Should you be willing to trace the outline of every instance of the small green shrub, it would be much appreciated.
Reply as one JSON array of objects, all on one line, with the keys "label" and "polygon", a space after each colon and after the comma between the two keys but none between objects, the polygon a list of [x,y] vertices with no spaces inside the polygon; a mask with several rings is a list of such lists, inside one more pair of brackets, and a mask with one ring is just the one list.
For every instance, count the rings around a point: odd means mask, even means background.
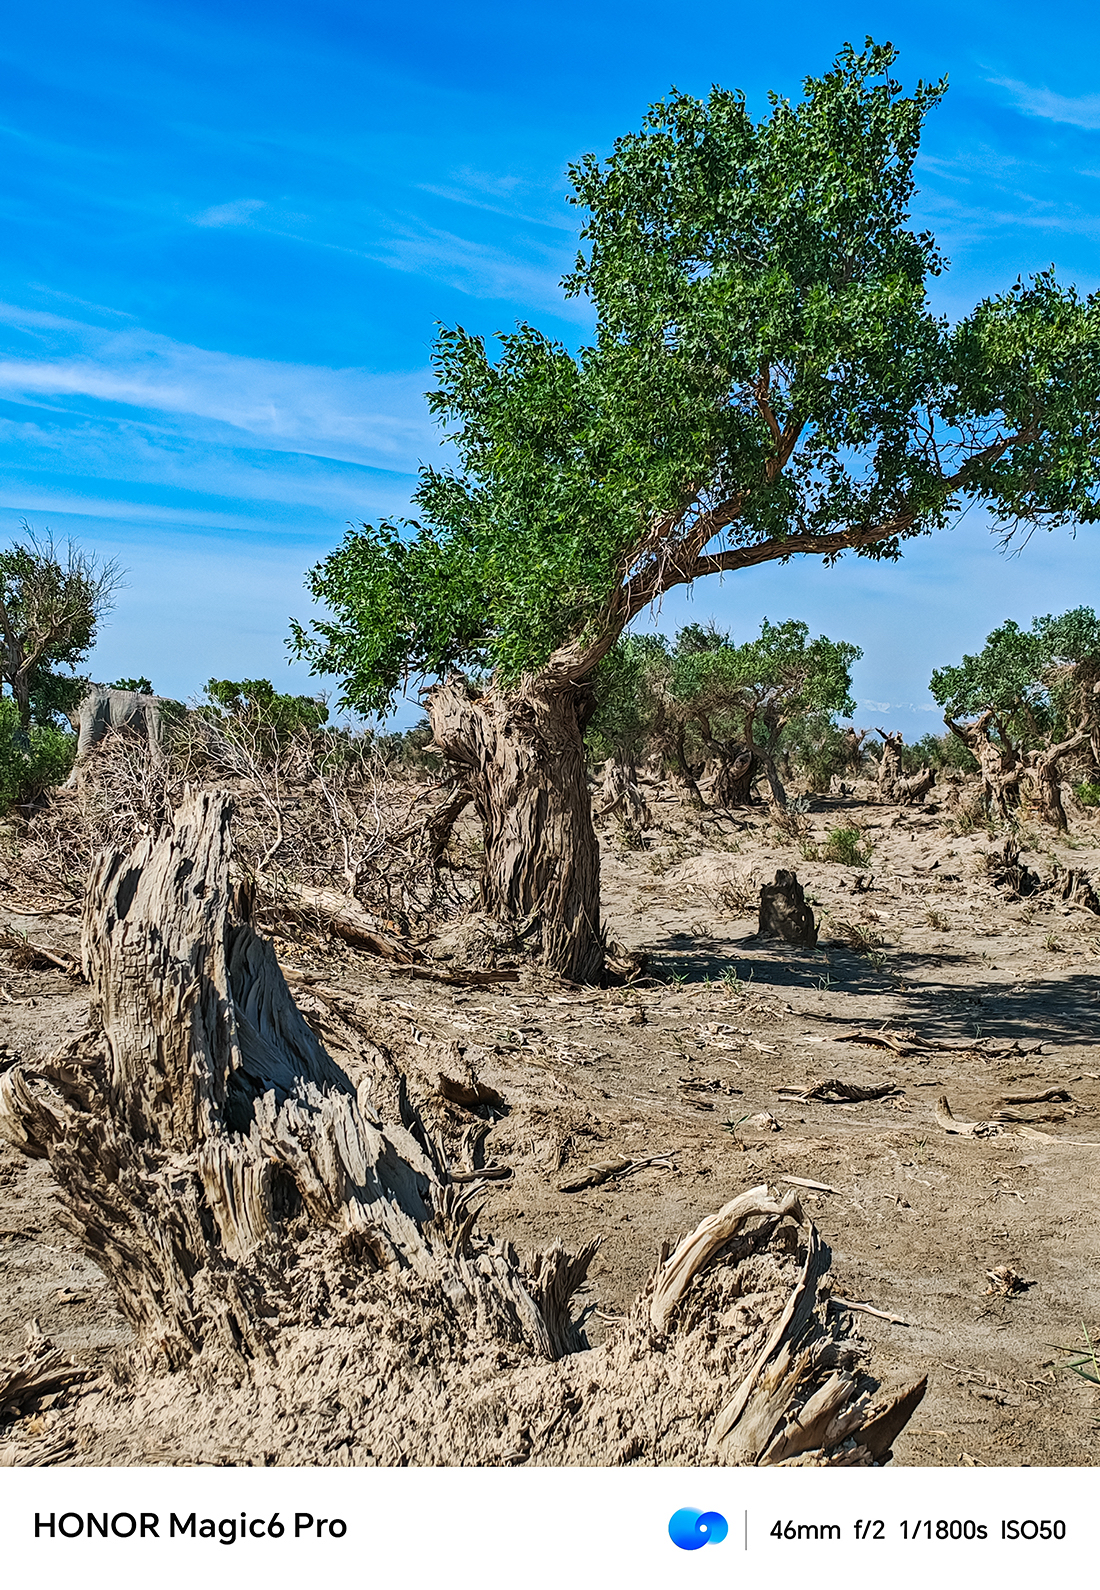
[{"label": "small green shrub", "polygon": [[17,802],[32,800],[45,789],[63,783],[73,765],[76,737],[51,725],[33,726],[28,730],[21,729],[18,709],[14,701],[4,698],[0,703],[0,811],[5,811]]},{"label": "small green shrub", "polygon": [[1074,785],[1074,792],[1081,805],[1087,807],[1100,806],[1100,784],[1086,781]]},{"label": "small green shrub", "polygon": [[869,865],[870,852],[861,848],[862,833],[857,828],[836,828],[831,831],[821,852],[821,859],[843,865],[856,867]]}]

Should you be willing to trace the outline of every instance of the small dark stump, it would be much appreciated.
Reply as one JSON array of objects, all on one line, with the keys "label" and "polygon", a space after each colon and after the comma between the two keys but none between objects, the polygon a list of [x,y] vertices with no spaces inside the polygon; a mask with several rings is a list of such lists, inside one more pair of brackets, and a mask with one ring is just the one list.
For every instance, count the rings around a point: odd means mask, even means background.
[{"label": "small dark stump", "polygon": [[800,947],[813,948],[817,941],[817,930],[812,911],[806,903],[804,889],[793,872],[778,870],[773,885],[763,885],[761,889],[759,912],[759,936],[765,938],[779,938],[786,942]]}]

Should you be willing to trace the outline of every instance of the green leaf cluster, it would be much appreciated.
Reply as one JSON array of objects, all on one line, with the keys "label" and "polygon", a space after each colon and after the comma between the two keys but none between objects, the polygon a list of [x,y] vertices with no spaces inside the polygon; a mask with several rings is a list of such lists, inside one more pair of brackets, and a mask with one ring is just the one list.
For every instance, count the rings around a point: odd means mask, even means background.
[{"label": "green leaf cluster", "polygon": [[807,79],[798,104],[773,95],[766,115],[754,120],[741,94],[715,88],[705,100],[673,91],[602,160],[590,155],[571,169],[573,200],[582,213],[581,251],[563,286],[595,307],[593,339],[575,353],[527,324],[499,336],[495,350],[459,326],[440,331],[433,360],[437,384],[428,399],[458,457],[455,467],[421,469],[416,521],[355,527],[306,580],[330,617],[292,628],[290,647],[316,671],[343,678],[345,705],[384,712],[410,681],[458,670],[489,672],[504,686],[563,657],[575,683],[586,677],[634,616],[673,585],[797,554],[897,558],[904,539],[943,526],[970,501],[982,501],[1002,529],[1089,521],[1100,509],[1100,297],[1082,298],[1046,273],[981,303],[955,326],[930,311],[925,287],[946,265],[931,235],[909,224],[922,123],[947,85],[921,83],[907,96],[893,77],[896,51],[868,40],[862,51],[846,45],[823,77]]},{"label": "green leaf cluster", "polygon": [[0,811],[5,811],[17,802],[32,800],[44,790],[64,782],[74,764],[76,737],[51,724],[36,724],[27,729],[22,728],[18,707],[12,699],[0,699]]},{"label": "green leaf cluster", "polygon": [[25,524],[25,539],[0,550],[0,684],[6,685],[17,705],[22,726],[55,724],[73,712],[86,692],[90,681],[75,671],[93,645],[99,620],[108,608],[121,576],[114,562],[102,564],[71,543],[60,549],[48,535],[41,539]]},{"label": "green leaf cluster", "polygon": [[850,716],[855,706],[851,696],[851,665],[863,655],[857,645],[811,636],[807,624],[796,619],[774,624],[764,618],[759,635],[737,646],[713,625],[681,628],[671,649],[663,636],[624,636],[601,664],[595,679],[596,707],[586,738],[590,749],[597,757],[613,754],[635,760],[646,748],[666,752],[684,729],[689,751],[699,755],[734,742],[748,743],[769,754],[777,754],[788,730],[796,725],[807,744],[826,735],[835,715]]},{"label": "green leaf cluster", "polygon": [[328,707],[323,699],[277,692],[270,680],[263,679],[235,681],[210,679],[205,686],[206,705],[199,709],[208,716],[216,717],[229,734],[241,733],[273,751],[284,745],[300,732],[314,733],[328,721]]},{"label": "green leaf cluster", "polygon": [[1010,619],[989,634],[982,652],[964,656],[961,663],[934,670],[930,683],[931,695],[951,718],[993,713],[1001,736],[1033,745],[1061,736],[1071,718],[1095,714],[1094,686],[1100,677],[1100,620],[1091,608],[1083,606],[1062,614],[1034,618],[1028,630]]}]

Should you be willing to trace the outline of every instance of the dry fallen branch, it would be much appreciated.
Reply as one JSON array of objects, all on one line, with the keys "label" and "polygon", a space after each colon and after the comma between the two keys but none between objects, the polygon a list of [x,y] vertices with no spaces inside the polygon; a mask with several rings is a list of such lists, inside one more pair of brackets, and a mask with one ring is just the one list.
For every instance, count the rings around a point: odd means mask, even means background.
[{"label": "dry fallen branch", "polygon": [[860,1030],[831,1036],[831,1041],[838,1043],[853,1043],[878,1048],[887,1048],[903,1057],[920,1051],[922,1044],[905,1041],[888,1032],[883,1031],[870,1033]]},{"label": "dry fallen branch", "polygon": [[[775,1203],[764,1187],[742,1195],[686,1238],[603,1345],[591,1350],[572,1308],[597,1246],[572,1254],[558,1244],[524,1259],[476,1227],[477,1180],[457,1188],[436,1172],[422,1124],[403,1089],[397,1114],[383,1119],[326,1052],[295,1006],[270,945],[252,927],[247,894],[232,889],[228,801],[207,792],[184,803],[169,833],[102,854],[88,882],[81,954],[92,992],[91,1025],[47,1062],[17,1061],[0,1074],[0,1130],[26,1154],[50,1159],[68,1225],[106,1274],[135,1335],[125,1386],[91,1386],[67,1415],[83,1461],[357,1464],[616,1464],[625,1450],[649,1464],[782,1463],[853,1466],[881,1462],[925,1390],[923,1381],[875,1404],[859,1344],[833,1322],[816,1291],[829,1255],[794,1197]],[[733,1306],[751,1292],[752,1317]]]},{"label": "dry fallen branch", "polygon": [[937,1101],[935,1108],[935,1120],[947,1132],[951,1134],[972,1137],[991,1137],[999,1134],[1002,1128],[993,1122],[968,1122],[960,1120],[953,1115],[946,1095],[942,1095]]},{"label": "dry fallen branch", "polygon": [[865,1302],[853,1300],[834,1292],[830,1294],[833,1302],[842,1307],[853,1311],[860,1312],[909,1328],[910,1322],[901,1317],[881,1310]]},{"label": "dry fallen branch", "polygon": [[638,1159],[619,1158],[591,1165],[583,1176],[560,1186],[559,1191],[566,1193],[572,1193],[603,1184],[611,1180],[627,1176],[647,1167],[655,1167],[672,1170],[673,1166],[667,1154]]},{"label": "dry fallen branch", "polygon": [[42,969],[46,967],[59,969],[69,976],[80,976],[80,970],[78,962],[30,939],[26,936],[0,929],[0,950],[6,951],[16,965],[24,969]]},{"label": "dry fallen branch", "polygon": [[846,1082],[833,1078],[813,1082],[805,1088],[785,1087],[779,1089],[779,1096],[792,1102],[862,1102],[878,1100],[903,1092],[897,1085],[892,1083],[875,1086],[865,1086]]},{"label": "dry fallen branch", "polygon": [[1043,1142],[1085,1148],[1100,1148],[1100,1142],[1089,1141],[1076,1138],[1058,1137],[1035,1129],[1026,1125],[1021,1125],[1018,1135]]},{"label": "dry fallen branch", "polygon": [[1056,1087],[1037,1093],[1002,1095],[1002,1102],[1007,1106],[1037,1103],[1072,1102],[1072,1096],[1066,1088]]}]

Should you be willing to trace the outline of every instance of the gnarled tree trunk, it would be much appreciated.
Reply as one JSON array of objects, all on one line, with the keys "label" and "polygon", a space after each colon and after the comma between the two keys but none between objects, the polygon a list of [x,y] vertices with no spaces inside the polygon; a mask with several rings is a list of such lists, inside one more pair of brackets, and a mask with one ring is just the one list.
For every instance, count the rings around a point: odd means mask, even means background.
[{"label": "gnarled tree trunk", "polygon": [[959,723],[945,715],[945,724],[966,746],[979,763],[982,781],[983,802],[988,812],[996,811],[1005,818],[1019,799],[1020,764],[1016,751],[1005,738],[991,739],[990,726],[994,721],[994,713],[986,710],[972,723]]},{"label": "gnarled tree trunk", "polygon": [[682,801],[693,809],[701,811],[706,807],[698,787],[695,774],[688,762],[685,749],[686,731],[681,724],[673,738],[669,755],[669,765],[673,780],[680,788]]},{"label": "gnarled tree trunk", "polygon": [[934,786],[936,777],[934,768],[925,768],[910,776],[904,776],[901,753],[904,748],[904,739],[900,733],[892,734],[879,727],[878,732],[884,741],[879,770],[880,793],[884,799],[899,804],[923,803],[925,796]]},{"label": "gnarled tree trunk", "polygon": [[1022,801],[1032,808],[1043,822],[1060,831],[1066,831],[1068,824],[1061,793],[1060,764],[1065,756],[1087,743],[1090,737],[1090,730],[1082,729],[1064,741],[1048,747],[1025,752],[1020,773]]},{"label": "gnarled tree trunk", "polygon": [[25,1152],[50,1158],[68,1223],[109,1277],[137,1336],[127,1384],[84,1390],[77,1408],[54,1415],[89,1461],[142,1462],[365,1464],[868,1464],[882,1461],[924,1392],[922,1382],[879,1404],[844,1315],[816,1295],[829,1255],[792,1194],[777,1202],[763,1185],[739,1194],[677,1246],[607,1343],[590,1350],[570,1306],[597,1245],[570,1256],[559,1245],[520,1261],[510,1246],[480,1234],[469,1207],[483,1183],[453,1184],[401,1087],[394,1119],[383,1119],[324,1051],[294,1005],[271,948],[250,926],[246,899],[230,888],[229,806],[204,794],[183,809],[171,834],[101,858],[88,889],[82,951],[93,992],[92,1026],[46,1064],[19,1063],[0,1076],[0,1129]]},{"label": "gnarled tree trunk", "polygon": [[720,750],[718,767],[713,786],[713,798],[718,805],[726,807],[744,806],[751,804],[751,786],[754,774],[754,758],[752,749],[743,745],[735,745],[731,747],[724,747]]},{"label": "gnarled tree trunk", "polygon": [[462,769],[485,834],[480,893],[484,910],[504,923],[525,929],[538,920],[545,965],[576,982],[598,982],[604,967],[604,938],[601,930],[599,852],[593,822],[582,733],[591,698],[583,686],[542,686],[536,678],[510,691],[474,689],[459,675],[430,690],[426,704],[436,743],[450,762]]}]

